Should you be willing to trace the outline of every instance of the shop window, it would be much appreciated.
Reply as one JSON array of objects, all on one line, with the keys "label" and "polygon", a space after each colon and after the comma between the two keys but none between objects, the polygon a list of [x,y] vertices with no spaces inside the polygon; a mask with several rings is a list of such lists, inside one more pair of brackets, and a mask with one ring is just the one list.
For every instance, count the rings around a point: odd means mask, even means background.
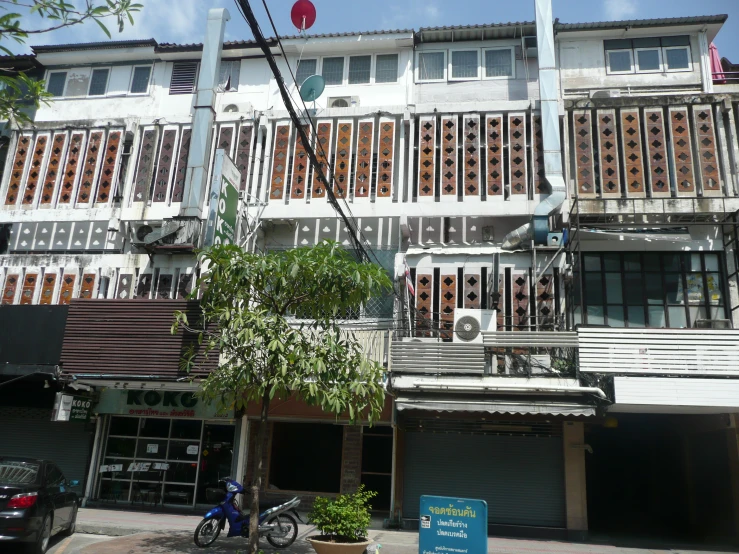
[{"label": "shop window", "polygon": [[141,423],[140,436],[145,437],[161,437],[165,438],[169,436],[170,420],[166,419],[142,418]]},{"label": "shop window", "polygon": [[194,420],[173,420],[172,425],[171,438],[176,439],[191,439],[200,440],[202,424],[200,421]]},{"label": "shop window", "polygon": [[114,436],[137,436],[138,432],[139,418],[112,416],[109,431],[109,435]]},{"label": "shop window", "polygon": [[328,424],[274,422],[273,427],[269,469],[269,487],[283,490],[312,492],[335,493],[340,492],[341,471],[343,440],[343,426]]}]

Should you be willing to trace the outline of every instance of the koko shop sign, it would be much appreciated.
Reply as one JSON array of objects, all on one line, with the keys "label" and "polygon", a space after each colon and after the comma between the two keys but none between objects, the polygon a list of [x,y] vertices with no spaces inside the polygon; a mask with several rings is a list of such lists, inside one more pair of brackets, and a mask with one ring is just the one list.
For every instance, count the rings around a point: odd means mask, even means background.
[{"label": "koko shop sign", "polygon": [[215,403],[208,404],[199,399],[193,391],[125,390],[114,390],[106,389],[101,392],[100,400],[95,409],[96,413],[101,413],[147,417],[185,418],[202,419],[232,419],[234,415],[233,409],[223,413],[217,413]]}]

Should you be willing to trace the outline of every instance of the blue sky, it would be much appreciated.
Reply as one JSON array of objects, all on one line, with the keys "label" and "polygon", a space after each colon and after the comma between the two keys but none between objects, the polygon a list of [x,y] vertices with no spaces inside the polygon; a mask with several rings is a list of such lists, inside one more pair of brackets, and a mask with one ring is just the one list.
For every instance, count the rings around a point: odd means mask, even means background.
[{"label": "blue sky", "polygon": [[[313,0],[318,12],[317,22],[310,32],[320,33],[405,28],[418,28],[424,26],[474,24],[529,20],[534,20],[534,0],[446,0]],[[720,54],[739,64],[739,0],[599,0],[553,0],[555,16],[564,22],[574,22],[697,15],[729,14],[729,19],[716,41]],[[154,38],[161,42],[189,43],[202,41],[206,11],[212,7],[227,7],[232,17],[227,28],[227,40],[251,39],[251,33],[231,0],[137,0],[146,6],[136,19],[136,24],[120,35],[114,32],[114,39]],[[58,31],[52,34],[38,35],[29,39],[29,44],[47,44],[102,40],[106,37],[93,23],[79,28]],[[289,13],[294,0],[266,0],[280,34],[292,34],[296,31],[290,22]],[[261,0],[250,0],[266,36],[272,34]]]}]

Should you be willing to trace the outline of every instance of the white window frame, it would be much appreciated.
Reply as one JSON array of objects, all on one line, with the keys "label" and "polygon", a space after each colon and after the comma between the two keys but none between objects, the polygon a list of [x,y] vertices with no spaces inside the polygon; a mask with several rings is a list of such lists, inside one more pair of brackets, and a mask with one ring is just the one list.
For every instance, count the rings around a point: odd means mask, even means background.
[{"label": "white window frame", "polygon": [[65,75],[63,92],[61,96],[53,96],[53,98],[65,98],[67,88],[67,84],[69,75],[69,69],[65,69],[63,70],[48,70],[46,76],[45,83],[46,83],[45,87],[45,91],[49,92],[48,91],[48,87],[51,75],[55,73],[64,73]]},{"label": "white window frame", "polygon": [[[110,81],[112,70],[112,66],[101,66],[99,67],[91,67],[90,76],[90,80],[88,84],[88,88],[87,97],[92,99],[97,98],[105,98],[108,94],[108,89]],[[90,87],[92,83],[92,76],[95,70],[102,70],[107,68],[108,73],[105,85],[105,93],[98,95],[90,95]]]},{"label": "white window frame", "polygon": [[[370,54],[356,54],[352,55],[348,55],[345,60],[346,70],[346,84],[350,86],[366,86],[374,83],[375,56]],[[370,68],[369,81],[362,83],[349,83],[350,71],[349,66],[351,62],[351,57],[364,57],[369,55],[370,59]]]},{"label": "white window frame", "polygon": [[342,82],[338,84],[332,84],[326,83],[325,86],[328,87],[334,87],[345,86],[348,82],[348,57],[339,55],[329,55],[325,56],[322,56],[320,60],[320,68],[317,69],[317,74],[322,76],[323,70],[323,65],[324,59],[329,58],[343,58],[342,77]]},{"label": "white window frame", "polygon": [[[693,72],[693,63],[691,55],[692,54],[690,45],[686,45],[684,46],[675,46],[661,47],[662,55],[664,72],[668,72],[672,73],[677,72]],[[677,50],[682,49],[687,51],[688,67],[684,68],[670,69],[668,65],[667,58],[667,50]]]},{"label": "white window frame", "polygon": [[[395,52],[389,52],[385,53],[379,53],[372,56],[372,64],[371,83],[379,85],[396,85],[401,77],[400,66],[400,57],[399,53]],[[396,77],[395,81],[376,82],[377,61],[377,57],[383,55],[395,55],[397,58]]]},{"label": "white window frame", "polygon": [[[509,47],[483,48],[480,57],[481,76],[483,80],[491,80],[516,79],[516,70],[515,47],[511,46]],[[484,58],[487,51],[505,50],[510,50],[512,74],[511,76],[486,76],[486,66]]]},{"label": "white window frame", "polygon": [[[447,81],[448,69],[448,55],[447,50],[422,50],[416,52],[415,63],[415,83],[438,83]],[[434,53],[442,53],[444,57],[443,70],[445,75],[440,79],[420,79],[420,58],[422,54],[432,54]]]},{"label": "white window frame", "polygon": [[[305,61],[310,61],[312,60],[316,62],[315,74],[321,75],[320,67],[321,65],[321,58],[318,56],[314,58],[305,58]],[[301,59],[296,63],[295,68],[295,76],[297,81],[297,75],[299,63],[304,60]],[[303,83],[297,83],[296,87],[300,87]]]},{"label": "white window frame", "polygon": [[[132,66],[131,73],[127,90],[127,96],[144,96],[149,95],[154,69],[154,64],[139,64]],[[140,67],[146,67],[150,68],[149,78],[147,85],[147,89],[145,92],[137,93],[131,92],[134,77],[136,68]],[[196,72],[196,87],[197,83],[197,78],[199,73]]]},{"label": "white window frame", "polygon": [[[632,65],[636,73],[660,73],[664,72],[665,67],[664,63],[663,48],[656,46],[654,47],[634,48],[634,53],[632,57]],[[659,68],[657,69],[645,70],[639,69],[638,54],[640,51],[657,51],[659,59]]]},{"label": "white window frame", "polygon": [[[460,48],[449,49],[447,57],[447,80],[456,82],[463,81],[471,81],[480,80],[481,76],[481,48]],[[477,52],[477,75],[474,77],[453,77],[453,52]]]},{"label": "white window frame", "polygon": [[[628,49],[624,49],[606,50],[606,68],[607,74],[622,75],[627,74],[631,74],[635,73],[635,68],[634,51],[633,47]],[[630,58],[630,69],[628,70],[620,71],[612,70],[610,66],[610,53],[620,53],[625,52],[629,54]]]}]

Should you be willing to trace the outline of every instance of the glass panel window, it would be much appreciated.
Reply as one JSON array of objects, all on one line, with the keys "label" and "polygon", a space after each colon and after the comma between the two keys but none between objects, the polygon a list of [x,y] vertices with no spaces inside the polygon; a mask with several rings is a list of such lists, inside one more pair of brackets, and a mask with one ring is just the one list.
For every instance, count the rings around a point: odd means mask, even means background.
[{"label": "glass panel window", "polygon": [[61,97],[64,95],[65,83],[66,85],[67,72],[53,72],[49,74],[47,85],[47,92],[51,93],[55,97]]},{"label": "glass panel window", "polygon": [[341,85],[343,82],[344,57],[332,57],[330,58],[324,58],[323,61],[322,76],[324,77],[326,85]]},{"label": "glass panel window", "polygon": [[605,303],[604,300],[602,286],[602,277],[600,272],[596,273],[586,273],[585,278],[586,303],[589,305],[597,305]]},{"label": "glass panel window", "polygon": [[317,59],[303,59],[299,61],[298,66],[296,72],[296,80],[298,85],[302,85],[305,80],[309,77],[316,74],[317,70]]},{"label": "glass panel window", "polygon": [[371,56],[368,55],[364,56],[351,56],[349,59],[349,84],[365,84],[370,82],[371,66]]},{"label": "glass panel window", "polygon": [[682,278],[682,274],[665,274],[665,288],[667,295],[667,302],[670,304],[684,304],[684,294]]},{"label": "glass panel window", "polygon": [[588,324],[593,325],[601,325],[605,324],[604,310],[604,306],[588,306],[587,312],[588,320]]},{"label": "glass panel window", "polygon": [[148,90],[149,81],[151,70],[151,66],[144,66],[140,67],[135,67],[131,84],[130,93],[137,94],[146,93]]},{"label": "glass panel window", "polygon": [[376,58],[376,62],[375,83],[393,83],[397,81],[398,77],[398,54],[388,54],[386,55],[378,55]]},{"label": "glass panel window", "polygon": [[418,54],[418,60],[419,80],[423,81],[436,80],[443,80],[445,76],[445,52],[422,52]]},{"label": "glass panel window", "polygon": [[632,56],[632,50],[613,50],[611,51],[607,51],[608,67],[608,71],[611,73],[629,73],[633,71]]},{"label": "glass panel window", "polygon": [[669,306],[668,309],[668,313],[670,325],[671,328],[683,328],[687,327],[687,324],[685,308],[682,306]]},{"label": "glass panel window", "polygon": [[170,420],[166,419],[142,418],[141,423],[141,428],[139,434],[142,437],[160,437],[165,438],[169,436]]},{"label": "glass panel window", "polygon": [[620,254],[614,253],[607,253],[603,255],[604,267],[606,271],[621,271],[621,258]]},{"label": "glass panel window", "polygon": [[583,256],[584,260],[584,267],[585,271],[601,271],[601,258],[599,254],[586,254]]},{"label": "glass panel window", "polygon": [[686,47],[680,47],[676,48],[664,48],[667,70],[670,71],[689,70],[690,66],[689,49]]},{"label": "glass panel window", "polygon": [[641,72],[650,72],[661,71],[661,54],[660,49],[637,49],[636,51],[637,70]]},{"label": "glass panel window", "polygon": [[139,423],[139,418],[112,416],[110,425],[109,434],[111,435],[126,436],[130,436],[134,437],[137,436]]},{"label": "glass panel window", "polygon": [[513,68],[512,51],[508,49],[485,50],[485,78],[502,77],[513,77]]},{"label": "glass panel window", "polygon": [[642,273],[626,273],[624,278],[626,299],[627,303],[632,304],[643,304],[643,292]]},{"label": "glass panel window", "polygon": [[451,78],[453,79],[477,79],[479,74],[478,50],[471,50],[469,51],[451,51],[451,58],[452,71]]},{"label": "glass panel window", "polygon": [[622,277],[620,273],[605,273],[606,287],[606,293],[608,304],[623,304],[622,281]]},{"label": "glass panel window", "polygon": [[716,272],[720,271],[719,268],[719,262],[717,254],[705,254],[704,257],[705,261],[706,271],[711,272]]},{"label": "glass panel window", "polygon": [[687,282],[688,302],[691,304],[702,304],[705,302],[705,298],[703,278],[702,274],[698,273],[691,273],[687,275]]},{"label": "glass panel window", "polygon": [[173,420],[172,425],[171,438],[176,439],[192,439],[199,440],[201,436],[202,422],[197,420]]},{"label": "glass panel window", "polygon": [[645,318],[644,307],[641,305],[631,305],[627,307],[628,313],[628,323],[629,327],[645,327]]},{"label": "glass panel window", "polygon": [[241,60],[236,60],[228,61],[222,60],[220,64],[219,73],[219,77],[218,92],[237,92],[239,83]]},{"label": "glass panel window", "polygon": [[664,306],[660,305],[661,306],[648,306],[649,327],[662,328],[666,327],[666,319]]},{"label": "glass panel window", "polygon": [[708,296],[708,300],[710,304],[723,304],[723,296],[721,291],[720,280],[720,273],[706,273],[706,280]]},{"label": "glass panel window", "polygon": [[144,438],[138,440],[136,455],[136,459],[165,459],[167,456],[167,440]]},{"label": "glass panel window", "polygon": [[106,69],[94,69],[91,76],[89,90],[88,94],[91,96],[98,96],[105,95],[107,91],[107,84],[110,69],[104,68]]},{"label": "glass panel window", "polygon": [[624,306],[608,306],[608,325],[612,327],[625,327]]}]

